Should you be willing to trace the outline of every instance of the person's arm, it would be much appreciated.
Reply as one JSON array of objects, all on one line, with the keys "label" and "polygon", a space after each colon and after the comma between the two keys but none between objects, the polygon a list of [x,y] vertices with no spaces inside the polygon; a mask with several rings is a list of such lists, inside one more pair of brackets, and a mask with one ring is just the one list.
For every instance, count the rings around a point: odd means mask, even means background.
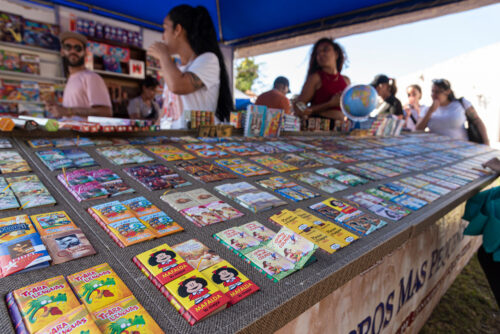
[{"label": "person's arm", "polygon": [[435,99],[434,101],[433,99],[433,104],[429,107],[425,115],[418,122],[416,126],[416,130],[424,131],[428,124],[428,123],[431,118],[433,113],[437,110],[440,105],[439,100]]},{"label": "person's arm", "polygon": [[497,173],[500,174],[500,161],[499,159],[495,157],[486,162],[481,165],[484,167],[488,167],[490,168]]},{"label": "person's arm", "polygon": [[484,124],[479,116],[473,106],[471,106],[467,109],[466,110],[466,114],[470,120],[472,122],[476,125],[480,133],[482,138],[483,138],[484,144],[489,145],[489,139],[487,133],[486,128]]},{"label": "person's arm", "polygon": [[69,108],[54,104],[48,104],[47,107],[48,112],[55,118],[69,117],[74,116],[84,117],[91,116],[112,117],[113,115],[111,107],[107,106],[93,106],[89,108],[77,107],[73,107]]},{"label": "person's arm", "polygon": [[138,119],[142,117],[140,110],[139,103],[138,99],[137,99],[133,98],[135,99],[130,100],[127,107],[127,111],[129,118],[134,119]]},{"label": "person's arm", "polygon": [[147,50],[150,55],[159,59],[163,76],[169,90],[175,94],[182,95],[189,94],[205,86],[204,84],[196,74],[189,72],[181,72],[172,59],[172,56],[166,44],[161,42],[156,42]]}]

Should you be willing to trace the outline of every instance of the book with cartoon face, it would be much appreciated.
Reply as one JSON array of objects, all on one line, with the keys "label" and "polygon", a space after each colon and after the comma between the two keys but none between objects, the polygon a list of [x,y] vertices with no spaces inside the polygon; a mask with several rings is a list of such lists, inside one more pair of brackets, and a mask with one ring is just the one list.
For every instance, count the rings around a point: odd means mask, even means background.
[{"label": "book with cartoon face", "polygon": [[261,289],[258,286],[237,269],[225,260],[206,269],[201,271],[201,274],[208,280],[215,284],[230,300],[228,305],[233,305]]},{"label": "book with cartoon face", "polygon": [[32,334],[43,328],[52,322],[80,305],[78,300],[63,276],[58,276],[42,281],[38,282],[22,288],[15,290],[13,294],[26,326]]}]

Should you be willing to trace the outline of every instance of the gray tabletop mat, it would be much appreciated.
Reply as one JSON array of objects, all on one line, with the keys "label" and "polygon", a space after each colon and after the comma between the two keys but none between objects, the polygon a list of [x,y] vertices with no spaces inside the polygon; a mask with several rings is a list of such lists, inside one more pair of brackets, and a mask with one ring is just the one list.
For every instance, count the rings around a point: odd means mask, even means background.
[{"label": "gray tabletop mat", "polygon": [[[106,199],[78,202],[55,177],[62,171],[50,171],[33,152],[41,149],[31,149],[22,138],[11,139],[15,147],[27,161],[58,202],[55,206],[22,210],[7,210],[0,213],[0,218],[21,214],[33,214],[64,210],[82,230],[97,251],[96,255],[0,279],[0,295],[47,278],[62,274],[66,276],[104,262],[109,263],[155,320],[168,333],[196,333],[271,332],[279,328],[346,282],[376,263],[380,258],[394,250],[425,226],[432,223],[495,179],[494,176],[483,177],[443,197],[397,222],[390,221],[387,226],[330,255],[322,251],[316,253],[318,261],[277,283],[272,282],[236,255],[215,240],[211,235],[222,230],[256,220],[275,231],[280,227],[268,222],[269,217],[285,208],[289,209],[304,208],[332,196],[317,189],[321,197],[299,202],[293,202],[283,198],[289,205],[255,214],[213,190],[219,184],[244,180],[264,189],[252,181],[275,175],[285,176],[291,173],[275,173],[265,176],[235,179],[204,184],[175,167],[175,162],[167,162],[139,146],[142,151],[155,158],[155,162],[171,167],[192,184],[172,191],[185,191],[198,188],[204,188],[244,213],[243,217],[201,228],[196,226],[160,199],[164,191],[150,191],[123,172],[123,168],[139,165],[116,166],[95,151],[95,146],[81,147],[95,159],[99,166],[86,169],[110,168],[137,192]],[[259,286],[262,290],[233,306],[192,326],[187,323],[167,300],[153,285],[131,260],[133,256],[164,243],[171,245],[196,238],[234,265]],[[184,232],[122,248],[113,241],[86,211],[90,206],[115,200],[124,200],[143,195],[185,228]],[[0,332],[5,333],[13,330],[3,297],[0,302]],[[409,173],[335,193],[335,198],[414,173]],[[310,185],[295,181],[308,188],[313,189]],[[7,175],[24,175],[30,173],[16,173]],[[314,171],[315,167],[306,170]],[[181,148],[180,144],[172,144]]]}]

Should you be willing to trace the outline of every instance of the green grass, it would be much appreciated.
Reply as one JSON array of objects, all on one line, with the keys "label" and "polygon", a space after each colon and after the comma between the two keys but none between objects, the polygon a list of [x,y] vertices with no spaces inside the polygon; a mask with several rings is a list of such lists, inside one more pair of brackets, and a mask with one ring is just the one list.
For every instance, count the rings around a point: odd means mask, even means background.
[{"label": "green grass", "polygon": [[429,334],[444,333],[449,334],[460,333],[489,334],[500,333],[500,312],[483,271],[480,266],[477,256],[473,256],[469,263],[467,264],[443,297],[420,332],[420,334]]}]

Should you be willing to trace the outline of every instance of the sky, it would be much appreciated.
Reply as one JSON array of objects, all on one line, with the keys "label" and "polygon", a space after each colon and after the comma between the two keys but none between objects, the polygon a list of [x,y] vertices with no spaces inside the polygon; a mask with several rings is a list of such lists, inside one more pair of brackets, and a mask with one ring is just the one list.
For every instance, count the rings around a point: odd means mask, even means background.
[{"label": "sky", "polygon": [[[337,39],[347,52],[348,62],[342,73],[350,78],[353,84],[368,84],[376,74],[382,73],[395,78],[409,74],[464,53],[500,42],[500,3],[464,12],[362,34],[353,35]],[[281,74],[290,80],[290,87],[292,94],[299,94],[305,79],[312,44],[305,46],[253,57],[260,66],[259,71],[259,77],[252,87],[253,91],[258,94],[271,89],[274,79]]]}]

